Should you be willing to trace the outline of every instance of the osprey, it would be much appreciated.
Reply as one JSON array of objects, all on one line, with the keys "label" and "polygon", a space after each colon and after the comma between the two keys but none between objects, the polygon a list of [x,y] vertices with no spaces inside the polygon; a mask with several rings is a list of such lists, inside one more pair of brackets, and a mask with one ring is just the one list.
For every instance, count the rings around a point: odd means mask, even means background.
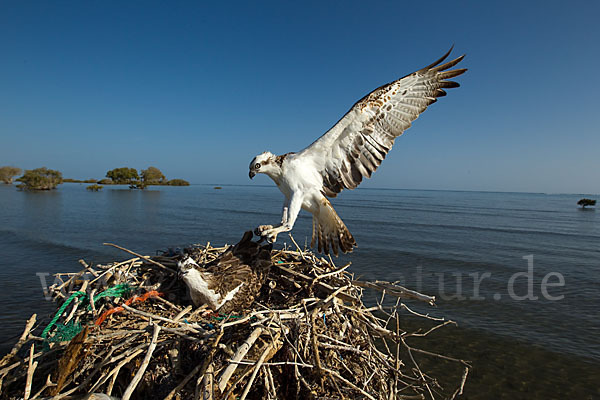
[{"label": "osprey", "polygon": [[444,56],[435,62],[411,74],[376,89],[358,101],[331,129],[302,151],[277,156],[267,151],[255,157],[249,165],[249,175],[251,179],[258,173],[264,173],[274,181],[285,197],[281,222],[278,226],[260,225],[255,232],[271,243],[275,242],[278,234],[292,230],[301,208],[313,214],[312,247],[318,239],[318,251],[328,254],[330,247],[336,256],[340,248],[344,253],[351,252],[356,245],[355,240],[328,200],[334,197],[344,189],[355,189],[365,177],[370,177],[384,159],[396,140],[428,106],[447,93],[442,89],[458,87],[458,83],[448,80],[464,73],[466,69],[449,70],[463,59],[464,55],[441,65],[451,52],[452,47]]},{"label": "osprey", "polygon": [[178,273],[188,288],[192,301],[196,307],[206,303],[211,310],[226,314],[236,310],[242,310],[252,304],[265,281],[272,264],[271,257],[272,245],[261,245],[251,240],[253,236],[252,231],[247,231],[238,244],[228,249],[216,259],[205,265],[201,266],[189,255],[183,260],[178,262]]}]

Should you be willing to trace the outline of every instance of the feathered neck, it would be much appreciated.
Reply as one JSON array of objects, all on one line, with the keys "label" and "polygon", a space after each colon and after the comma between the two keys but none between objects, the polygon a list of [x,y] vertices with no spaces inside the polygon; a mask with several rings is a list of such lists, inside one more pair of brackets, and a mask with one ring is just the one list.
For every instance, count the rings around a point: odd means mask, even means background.
[{"label": "feathered neck", "polygon": [[277,185],[281,182],[283,176],[282,169],[279,165],[274,165],[266,171],[264,173],[270,177]]}]

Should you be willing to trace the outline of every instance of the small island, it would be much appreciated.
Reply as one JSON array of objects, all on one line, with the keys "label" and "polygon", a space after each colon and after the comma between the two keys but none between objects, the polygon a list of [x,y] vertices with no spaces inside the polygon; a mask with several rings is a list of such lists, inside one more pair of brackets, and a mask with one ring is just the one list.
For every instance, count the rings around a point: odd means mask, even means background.
[{"label": "small island", "polygon": [[12,184],[13,182],[14,177],[18,175],[22,172],[20,168],[9,166],[2,166],[4,167],[0,167],[0,181],[1,181],[6,184]]},{"label": "small island", "polygon": [[93,184],[86,187],[86,190],[93,191],[98,191],[102,189],[103,187],[102,185],[94,184]]},{"label": "small island", "polygon": [[144,189],[149,186],[153,185],[176,186],[189,186],[189,182],[182,179],[176,179],[168,180],[159,168],[151,166],[146,169],[141,169],[139,175],[136,169],[126,167],[116,168],[107,172],[106,174],[106,178],[99,181],[96,183],[109,185],[114,184],[128,184],[130,189]]},{"label": "small island", "polygon": [[587,207],[594,207],[596,204],[596,200],[591,199],[587,198],[582,198],[576,203],[583,209],[585,209]]},{"label": "small island", "polygon": [[60,184],[63,182],[62,173],[56,170],[52,170],[45,167],[30,170],[26,170],[23,176],[16,180],[22,183],[17,185],[17,188],[24,190],[53,190]]},{"label": "small island", "polygon": [[[15,181],[20,182],[16,188],[23,190],[45,191],[55,189],[60,183],[85,183],[92,184],[85,188],[90,191],[99,191],[105,185],[129,185],[129,189],[144,189],[152,185],[177,186],[190,186],[189,182],[185,180],[177,178],[168,180],[159,168],[151,166],[146,169],[142,169],[139,173],[135,168],[123,167],[117,168],[110,170],[106,173],[106,178],[99,180],[91,178],[83,180],[68,178],[63,178],[61,172],[44,167],[31,170],[26,170],[24,174]],[[0,167],[0,181],[6,184],[12,184],[15,178],[23,171],[19,168],[11,166]]]}]

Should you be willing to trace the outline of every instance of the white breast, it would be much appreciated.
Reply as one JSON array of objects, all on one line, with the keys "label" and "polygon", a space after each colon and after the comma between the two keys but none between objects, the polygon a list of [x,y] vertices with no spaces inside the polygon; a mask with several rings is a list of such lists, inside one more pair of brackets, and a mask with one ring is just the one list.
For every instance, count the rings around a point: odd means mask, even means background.
[{"label": "white breast", "polygon": [[193,304],[197,307],[203,304],[207,304],[212,309],[216,311],[227,302],[233,299],[233,298],[241,288],[243,286],[243,282],[223,296],[220,294],[209,288],[209,274],[204,274],[194,269],[190,269],[183,278],[190,291]]},{"label": "white breast", "polygon": [[221,296],[213,290],[209,289],[208,284],[200,272],[194,269],[190,269],[185,275],[183,279],[189,289],[192,300],[195,306],[197,307],[203,304],[207,304],[211,309],[215,310],[220,306],[221,300]]},{"label": "white breast", "polygon": [[300,193],[305,200],[303,203],[303,208],[308,209],[312,207],[312,198],[316,196],[320,198],[320,192],[323,185],[322,178],[315,166],[311,161],[305,158],[299,158],[293,157],[282,165],[283,175],[281,181],[278,186],[282,193],[289,199],[296,193]]}]

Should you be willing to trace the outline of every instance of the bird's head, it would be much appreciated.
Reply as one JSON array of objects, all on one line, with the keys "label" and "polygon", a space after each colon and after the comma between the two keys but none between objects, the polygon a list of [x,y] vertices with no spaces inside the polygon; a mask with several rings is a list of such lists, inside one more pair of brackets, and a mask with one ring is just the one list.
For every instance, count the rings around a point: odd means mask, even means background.
[{"label": "bird's head", "polygon": [[255,157],[251,162],[249,168],[249,176],[251,180],[256,174],[260,173],[264,173],[272,177],[280,170],[280,166],[276,162],[276,156],[269,152],[263,152]]},{"label": "bird's head", "polygon": [[178,262],[178,276],[180,279],[184,279],[189,275],[195,273],[193,272],[197,272],[196,267],[198,267],[198,265],[191,257],[187,257],[185,260],[181,261]]}]

